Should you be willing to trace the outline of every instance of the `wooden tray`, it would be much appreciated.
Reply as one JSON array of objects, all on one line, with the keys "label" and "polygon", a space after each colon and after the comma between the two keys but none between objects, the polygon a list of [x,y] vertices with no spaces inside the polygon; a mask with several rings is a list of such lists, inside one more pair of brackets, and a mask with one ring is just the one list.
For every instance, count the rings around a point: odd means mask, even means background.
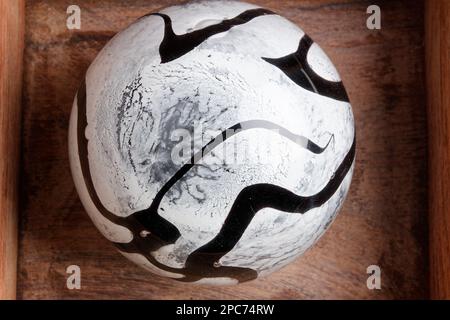
[{"label": "wooden tray", "polygon": [[[319,43],[330,56],[340,72],[353,105],[358,134],[357,163],[351,190],[343,209],[332,227],[318,243],[301,258],[268,278],[237,286],[224,288],[184,285],[152,275],[124,259],[97,231],[82,208],[71,179],[67,153],[67,134],[69,114],[77,87],[85,71],[97,53],[114,34],[144,14],[178,2],[170,0],[147,1],[77,0],[81,10],[81,30],[68,30],[66,9],[74,1],[60,0],[0,0],[0,155],[0,297],[26,299],[120,299],[267,299],[356,298],[371,299],[450,298],[450,258],[449,148],[450,102],[449,72],[450,0],[407,1],[376,1],[382,10],[382,30],[366,29],[366,10],[372,1],[328,0],[283,1],[267,0],[249,1],[274,10],[298,24]],[[366,285],[368,265],[380,265],[382,272],[382,290],[369,290]],[[66,268],[71,265],[81,266],[81,290],[68,290],[66,286]],[[429,94],[427,127],[426,88]]]}]

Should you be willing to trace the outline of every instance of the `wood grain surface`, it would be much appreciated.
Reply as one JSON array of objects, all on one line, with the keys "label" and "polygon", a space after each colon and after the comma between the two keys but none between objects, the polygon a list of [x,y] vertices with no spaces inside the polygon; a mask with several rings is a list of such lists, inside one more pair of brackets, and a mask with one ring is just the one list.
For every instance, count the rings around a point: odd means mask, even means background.
[{"label": "wood grain surface", "polygon": [[[360,298],[365,299],[428,298],[427,187],[427,134],[424,86],[424,58],[423,1],[398,0],[376,1],[382,10],[382,30],[366,29],[366,9],[373,1],[335,0],[316,0],[294,1],[257,0],[251,1],[276,11],[299,25],[328,52],[340,72],[351,99],[356,120],[358,141],[356,167],[350,193],[340,214],[325,236],[301,258],[267,278],[238,286],[221,288],[181,284],[152,275],[129,262],[114,250],[112,245],[99,234],[84,211],[75,191],[70,174],[67,152],[67,128],[72,101],[83,74],[97,53],[112,36],[139,16],[177,2],[168,0],[103,1],[75,1],[81,8],[82,30],[69,31],[66,27],[66,9],[74,0],[40,0],[27,2],[23,135],[22,188],[18,298],[107,299],[125,298],[158,299],[275,299]],[[371,265],[380,265],[382,272],[382,290],[368,290],[366,268]],[[81,290],[67,290],[66,285],[66,267],[77,264],[81,269]]]},{"label": "wood grain surface", "polygon": [[19,165],[21,110],[22,70],[22,62],[24,43],[24,26],[25,6],[23,1],[0,0],[0,299],[16,299],[17,244],[18,226],[17,222],[19,185]]},{"label": "wood grain surface", "polygon": [[450,299],[450,1],[444,0],[431,0],[426,2],[426,57],[428,109],[429,144],[429,207],[430,217],[429,221],[430,233],[430,279],[431,297],[437,299]]}]

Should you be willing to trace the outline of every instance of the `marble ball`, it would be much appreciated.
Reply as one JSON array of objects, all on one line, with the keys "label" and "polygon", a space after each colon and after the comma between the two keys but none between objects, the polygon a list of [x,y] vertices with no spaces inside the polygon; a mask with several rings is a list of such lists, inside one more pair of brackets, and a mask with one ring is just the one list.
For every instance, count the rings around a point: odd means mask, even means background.
[{"label": "marble ball", "polygon": [[318,45],[296,25],[272,11],[248,3],[229,1],[200,1],[167,8],[144,16],[116,35],[100,52],[89,68],[74,100],[69,129],[69,154],[74,182],[83,205],[96,227],[124,256],[153,273],[183,282],[209,284],[234,284],[264,276],[286,265],[301,255],[317,241],[333,221],[349,190],[355,159],[355,127],[348,96],[335,67]]}]

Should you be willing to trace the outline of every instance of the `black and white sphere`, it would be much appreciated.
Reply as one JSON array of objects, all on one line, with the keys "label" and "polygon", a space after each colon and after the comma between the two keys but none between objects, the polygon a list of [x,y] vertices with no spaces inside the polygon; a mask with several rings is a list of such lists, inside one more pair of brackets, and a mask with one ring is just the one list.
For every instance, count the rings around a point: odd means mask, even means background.
[{"label": "black and white sphere", "polygon": [[124,256],[156,274],[185,282],[217,284],[229,284],[247,281],[269,274],[294,260],[315,243],[333,221],[349,190],[355,157],[355,131],[351,105],[337,71],[325,53],[297,26],[275,13],[248,3],[225,1],[202,1],[168,8],[156,13],[146,15],[118,34],[106,45],[89,68],[75,99],[71,116],[69,138],[71,167],[76,188],[87,212],[100,232],[113,243]]}]

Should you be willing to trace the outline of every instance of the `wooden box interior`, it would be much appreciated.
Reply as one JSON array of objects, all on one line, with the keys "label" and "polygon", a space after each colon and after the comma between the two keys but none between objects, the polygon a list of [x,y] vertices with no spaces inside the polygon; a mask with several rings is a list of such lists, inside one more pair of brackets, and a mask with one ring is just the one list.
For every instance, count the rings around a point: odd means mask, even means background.
[{"label": "wooden box interior", "polygon": [[[66,9],[74,1],[64,0],[27,0],[24,62],[19,250],[17,293],[19,299],[43,298],[82,299],[88,298],[163,299],[248,299],[359,298],[427,298],[428,294],[427,190],[427,137],[424,68],[424,1],[376,1],[382,9],[382,30],[368,30],[366,26],[366,9],[373,1],[327,0],[284,1],[266,0],[251,1],[275,11],[301,26],[329,55],[339,71],[351,99],[357,126],[357,158],[352,186],[342,211],[323,238],[303,256],[290,265],[268,277],[237,286],[225,287],[192,286],[157,277],[127,261],[97,231],[85,212],[75,190],[69,170],[67,136],[69,116],[74,96],[85,71],[98,52],[113,35],[144,14],[178,2],[170,0],[99,1],[80,0],[76,2],[81,8],[81,30],[68,30],[66,26]],[[82,290],[67,290],[66,285],[66,268],[70,265],[81,266]],[[382,290],[368,290],[366,267],[379,264],[382,271]]]}]

